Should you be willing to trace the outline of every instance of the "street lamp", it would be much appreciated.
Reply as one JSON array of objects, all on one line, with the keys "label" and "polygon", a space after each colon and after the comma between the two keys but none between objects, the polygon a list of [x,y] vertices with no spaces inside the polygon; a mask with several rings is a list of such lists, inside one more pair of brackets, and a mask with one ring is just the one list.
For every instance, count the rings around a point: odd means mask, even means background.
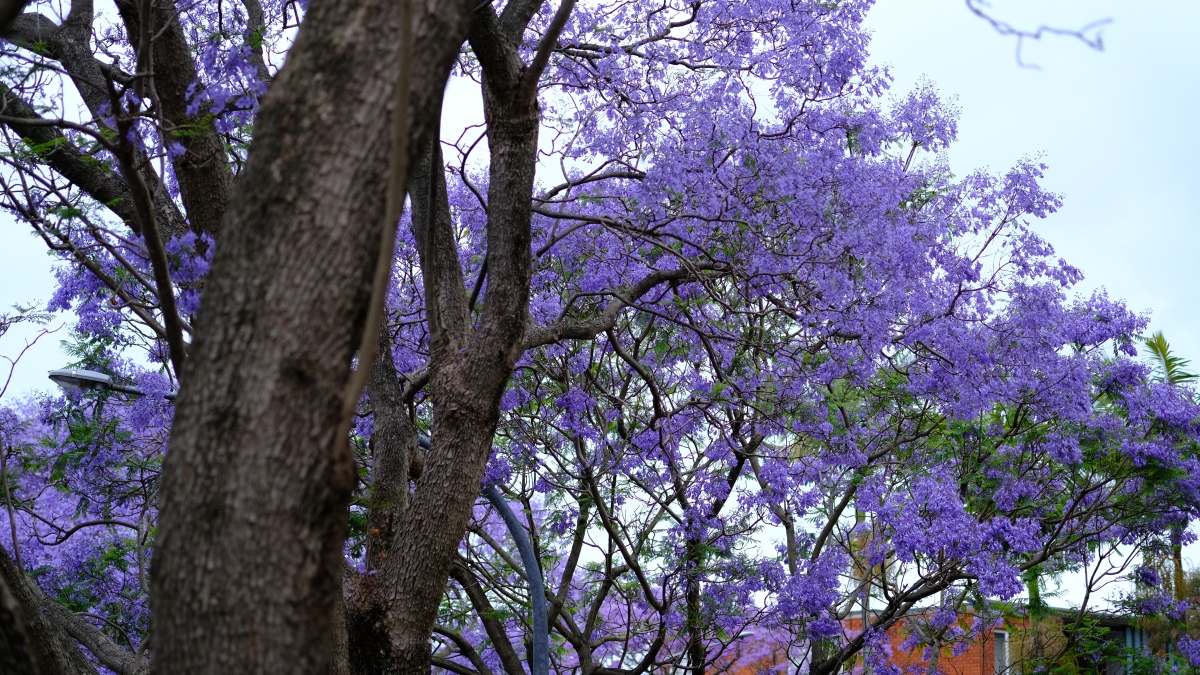
[{"label": "street lamp", "polygon": [[[548,622],[544,584],[540,565],[530,541],[512,509],[495,486],[490,486],[481,490],[501,516],[517,546],[525,571],[525,576],[530,586],[533,626],[533,645],[530,675],[548,675]],[[418,436],[420,447],[426,450],[430,448],[431,443],[428,437]]]},{"label": "street lamp", "polygon": [[[114,391],[134,395],[144,395],[143,391],[137,387],[119,384],[113,380],[111,376],[99,372],[81,369],[61,369],[50,371],[48,377],[64,390],[76,392],[93,391]],[[164,397],[168,400],[174,400],[177,392],[170,392]]]}]

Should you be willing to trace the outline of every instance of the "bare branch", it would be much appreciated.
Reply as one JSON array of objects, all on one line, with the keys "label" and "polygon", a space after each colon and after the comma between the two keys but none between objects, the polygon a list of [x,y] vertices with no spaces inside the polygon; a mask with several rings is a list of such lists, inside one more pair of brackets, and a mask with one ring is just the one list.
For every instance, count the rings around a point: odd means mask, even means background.
[{"label": "bare branch", "polygon": [[679,282],[696,278],[699,272],[716,269],[710,265],[701,265],[691,269],[662,270],[651,273],[624,292],[612,292],[613,298],[599,315],[590,321],[573,323],[562,322],[548,325],[531,327],[527,329],[522,349],[527,350],[557,342],[566,339],[592,339],[615,326],[617,319],[622,311],[631,306],[657,286],[666,282]]},{"label": "bare branch", "polygon": [[1022,50],[1025,39],[1040,40],[1047,35],[1063,36],[1077,39],[1093,50],[1103,51],[1104,47],[1101,30],[1105,26],[1112,23],[1112,19],[1107,18],[1093,21],[1078,29],[1065,29],[1041,24],[1034,30],[1020,29],[1005,21],[996,18],[989,10],[989,3],[985,0],[964,0],[968,10],[991,25],[1000,35],[1016,37],[1016,58],[1019,66],[1040,69],[1035,64],[1026,64],[1022,59]]},{"label": "bare branch", "polygon": [[535,56],[522,76],[520,100],[533,101],[537,94],[538,81],[546,67],[550,57],[573,9],[576,0],[562,0],[560,6],[539,43]]}]

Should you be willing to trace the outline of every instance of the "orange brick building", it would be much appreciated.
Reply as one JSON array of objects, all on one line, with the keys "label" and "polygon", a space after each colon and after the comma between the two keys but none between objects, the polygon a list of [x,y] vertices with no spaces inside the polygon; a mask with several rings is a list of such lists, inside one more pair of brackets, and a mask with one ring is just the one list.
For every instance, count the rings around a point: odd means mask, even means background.
[{"label": "orange brick building", "polygon": [[[1030,630],[1027,618],[1008,619],[1004,625],[988,632],[959,655],[953,655],[948,648],[938,655],[937,669],[949,675],[1018,675],[1025,671],[1021,665],[1035,635]],[[790,675],[805,671],[787,665],[787,656],[782,649],[764,649],[760,646],[753,652],[764,655],[749,661],[737,653],[730,654],[725,666],[712,668],[707,675],[757,675],[769,669],[777,673],[786,671]],[[925,647],[919,646],[907,651],[900,648],[908,636],[902,620],[887,631],[891,649],[891,662],[907,671],[911,667],[918,672],[926,671],[932,664],[924,659]],[[1095,614],[1100,626],[1109,629],[1109,639],[1131,648],[1143,648],[1146,642],[1145,632],[1130,623],[1127,618]],[[848,638],[856,635],[861,629],[861,618],[849,618],[842,623]],[[1100,669],[1107,675],[1124,675],[1123,663],[1118,662],[1102,663]],[[1043,628],[1042,637],[1061,639],[1061,626],[1051,621]],[[851,672],[861,674],[861,663],[852,668]]]}]

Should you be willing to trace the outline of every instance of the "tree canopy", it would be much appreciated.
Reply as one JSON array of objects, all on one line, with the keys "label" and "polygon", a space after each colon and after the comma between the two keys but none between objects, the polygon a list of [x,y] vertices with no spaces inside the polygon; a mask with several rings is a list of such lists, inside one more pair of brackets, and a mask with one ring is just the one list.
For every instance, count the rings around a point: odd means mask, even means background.
[{"label": "tree canopy", "polygon": [[[930,84],[893,93],[887,71],[868,65],[867,1],[402,2],[207,0],[185,3],[72,0],[68,7],[35,1],[5,32],[0,203],[59,255],[58,288],[47,309],[71,313],[73,366],[105,373],[143,392],[61,392],[0,410],[6,530],[0,576],[26,614],[43,672],[427,673],[431,666],[462,675],[523,675],[531,601],[548,606],[552,671],[592,675],[719,671],[736,665],[832,673],[857,663],[894,674],[886,631],[899,622],[929,657],[989,634],[1030,580],[1083,570],[1090,599],[1124,578],[1150,579],[1137,554],[1181,545],[1200,506],[1197,406],[1179,360],[1158,343],[1162,378],[1137,358],[1146,319],[1103,293],[1076,294],[1081,276],[1034,229],[1062,203],[1040,185],[1046,166],[1031,158],[1004,172],[954,172],[942,152],[955,140],[957,113]],[[519,565],[501,520],[478,492],[498,487],[520,514],[542,569]],[[448,77],[477,90],[483,125],[441,130],[443,97]],[[1177,598],[1156,597],[1129,612],[1182,614]],[[546,598],[529,598],[526,576],[544,575]]]}]

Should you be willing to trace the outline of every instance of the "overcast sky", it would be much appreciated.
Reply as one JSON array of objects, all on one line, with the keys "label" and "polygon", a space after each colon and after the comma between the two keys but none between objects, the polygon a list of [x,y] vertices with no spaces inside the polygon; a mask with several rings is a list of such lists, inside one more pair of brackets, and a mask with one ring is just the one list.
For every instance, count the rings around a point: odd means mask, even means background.
[{"label": "overcast sky", "polygon": [[[1095,52],[1075,40],[1053,37],[1025,44],[1021,58],[1039,69],[1018,66],[1014,39],[999,36],[989,25],[970,14],[961,0],[880,0],[867,21],[875,34],[871,52],[876,63],[891,66],[897,95],[906,91],[925,76],[961,108],[960,140],[950,151],[951,164],[960,175],[984,166],[1002,172],[1023,156],[1041,155],[1050,168],[1046,184],[1065,198],[1064,209],[1036,227],[1066,260],[1085,271],[1084,292],[1102,286],[1137,310],[1151,312],[1151,330],[1163,330],[1180,355],[1200,360],[1200,319],[1194,310],[1200,193],[1200,85],[1200,3],[1196,0],[994,0],[994,15],[1020,27],[1035,28],[1040,23],[1073,28],[1097,19],[1113,19],[1103,30],[1104,52]],[[40,242],[6,216],[0,216],[0,309],[16,303],[45,302],[54,288],[48,259]],[[17,369],[7,397],[49,386],[45,372],[66,362],[54,334],[30,351]],[[30,333],[14,331],[0,344],[0,354],[14,356]],[[1189,556],[1200,563],[1200,547],[1192,546]]]}]

